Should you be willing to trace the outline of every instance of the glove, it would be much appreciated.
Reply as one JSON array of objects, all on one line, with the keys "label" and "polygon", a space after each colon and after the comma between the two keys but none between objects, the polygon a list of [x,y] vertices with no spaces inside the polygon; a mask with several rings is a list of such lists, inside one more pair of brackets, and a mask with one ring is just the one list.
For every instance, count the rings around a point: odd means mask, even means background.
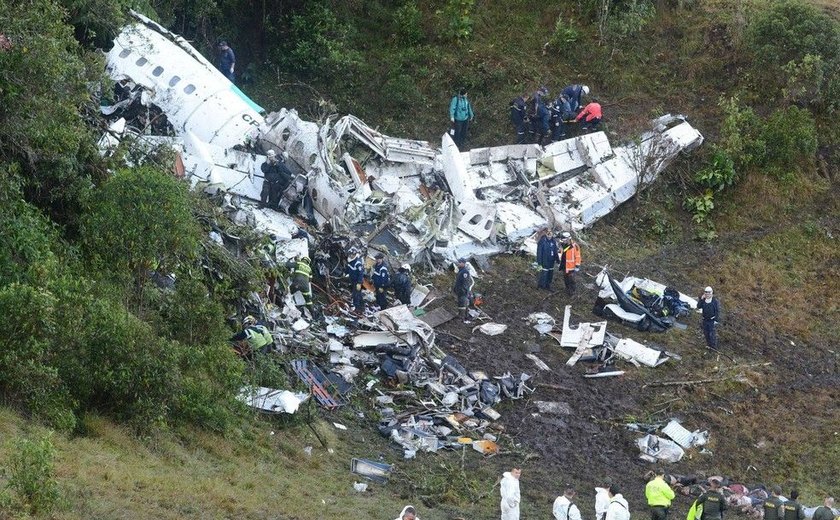
[{"label": "glove", "polygon": [[581,268],[577,267],[574,269],[574,272],[578,272],[580,269]]},{"label": "glove", "polygon": [[384,290],[383,288],[379,288],[378,290],[377,288],[377,292],[381,293],[385,291]]},{"label": "glove", "polygon": [[355,289],[356,291],[360,291],[362,288],[362,284],[356,284]]}]

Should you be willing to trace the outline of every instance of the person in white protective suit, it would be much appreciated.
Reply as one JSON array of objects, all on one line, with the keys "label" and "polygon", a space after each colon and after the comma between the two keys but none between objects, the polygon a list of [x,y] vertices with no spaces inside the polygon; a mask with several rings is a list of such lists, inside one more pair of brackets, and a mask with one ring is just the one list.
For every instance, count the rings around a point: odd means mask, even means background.
[{"label": "person in white protective suit", "polygon": [[501,499],[501,520],[519,520],[520,516],[520,495],[519,480],[521,473],[521,469],[517,468],[513,468],[510,472],[505,472],[501,481],[500,487]]},{"label": "person in white protective suit", "polygon": [[416,509],[411,505],[406,505],[403,509],[399,517],[394,520],[419,520],[419,517],[416,516]]},{"label": "person in white protective suit", "polygon": [[613,483],[608,489],[608,493],[610,500],[606,515],[606,520],[630,520],[630,515],[628,503],[624,498],[620,492],[620,487]]}]

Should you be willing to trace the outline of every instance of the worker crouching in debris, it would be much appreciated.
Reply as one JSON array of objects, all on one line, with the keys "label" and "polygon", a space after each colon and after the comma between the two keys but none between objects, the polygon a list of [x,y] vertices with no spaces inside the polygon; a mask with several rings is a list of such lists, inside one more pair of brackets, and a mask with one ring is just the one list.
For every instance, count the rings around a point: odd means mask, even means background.
[{"label": "worker crouching in debris", "polygon": [[346,272],[351,285],[352,301],[353,308],[356,313],[360,315],[364,315],[364,304],[362,296],[362,285],[364,278],[364,266],[359,252],[356,248],[351,248],[348,253]]},{"label": "worker crouching in debris", "polygon": [[702,314],[702,329],[707,347],[713,350],[717,350],[717,335],[716,328],[721,321],[721,307],[719,301],[713,294],[713,289],[707,286],[702,296],[698,298],[697,308]]},{"label": "worker crouching in debris", "polygon": [[404,305],[409,305],[411,301],[411,294],[413,289],[413,285],[411,279],[411,266],[408,264],[402,264],[395,275],[392,284],[396,298]]},{"label": "worker crouching in debris", "polygon": [[566,291],[568,295],[574,295],[576,288],[575,274],[579,271],[581,262],[581,254],[579,245],[573,240],[569,232],[563,232],[561,236],[560,255],[560,266],[564,271],[564,280]]},{"label": "worker crouching in debris", "polygon": [[308,256],[301,256],[295,261],[289,262],[286,264],[288,268],[293,269],[290,288],[292,292],[300,291],[304,298],[305,306],[311,310],[312,306],[312,291],[311,282],[312,276],[311,261]]},{"label": "worker crouching in debris", "polygon": [[560,259],[557,243],[554,238],[552,230],[546,229],[542,237],[539,239],[537,247],[537,255],[536,259],[540,269],[538,276],[538,289],[550,290],[554,271],[555,265]]},{"label": "worker crouching in debris", "polygon": [[582,121],[582,130],[586,131],[593,130],[597,130],[602,120],[602,107],[597,101],[593,101],[585,106],[583,110],[579,113],[575,119],[578,123]]},{"label": "worker crouching in debris", "polygon": [[284,192],[289,185],[293,176],[291,172],[286,165],[282,156],[278,157],[274,150],[269,150],[266,154],[267,159],[260,167],[264,177],[260,198],[262,204],[272,209],[278,209]]},{"label": "worker crouching in debris", "polygon": [[252,316],[246,316],[243,320],[243,330],[229,339],[235,344],[234,348],[240,356],[248,358],[255,352],[268,353],[273,349],[274,344],[274,340],[269,330],[263,323],[259,322]]},{"label": "worker crouching in debris", "polygon": [[469,310],[472,297],[472,291],[474,282],[467,266],[467,260],[464,258],[459,258],[457,261],[458,270],[454,284],[453,291],[456,295],[458,308],[462,315],[464,323],[470,323]]},{"label": "worker crouching in debris", "polygon": [[651,510],[651,520],[667,520],[671,501],[675,498],[675,493],[671,487],[664,481],[665,471],[661,468],[657,468],[653,479],[648,482],[645,489],[645,495],[649,506]]},{"label": "worker crouching in debris", "polygon": [[419,520],[419,516],[418,518],[414,506],[409,505],[404,507],[399,517],[394,520]]},{"label": "worker crouching in debris", "polygon": [[376,262],[372,269],[371,277],[375,290],[375,295],[377,304],[381,310],[388,309],[387,294],[387,290],[390,285],[390,274],[387,266],[384,261],[385,257],[383,253],[376,253],[375,258]]},{"label": "worker crouching in debris", "polygon": [[501,520],[519,520],[520,516],[520,503],[521,497],[520,492],[519,481],[521,474],[521,469],[514,468],[510,471],[504,473],[500,483],[501,505]]}]

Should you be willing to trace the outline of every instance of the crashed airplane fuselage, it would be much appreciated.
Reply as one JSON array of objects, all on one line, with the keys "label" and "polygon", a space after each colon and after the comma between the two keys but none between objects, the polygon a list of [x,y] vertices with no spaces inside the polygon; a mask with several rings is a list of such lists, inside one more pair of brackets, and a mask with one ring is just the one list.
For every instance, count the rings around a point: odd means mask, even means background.
[{"label": "crashed airplane fuselage", "polygon": [[[663,116],[653,122],[653,128],[634,143],[614,148],[602,131],[546,145],[511,145],[460,151],[446,133],[438,148],[427,142],[387,137],[351,115],[318,123],[301,120],[293,109],[266,114],[186,41],[147,18],[135,14],[136,22],[121,32],[107,58],[107,70],[114,80],[125,80],[144,93],[143,102],[160,108],[176,133],[172,143],[181,151],[185,172],[193,182],[215,186],[254,202],[259,201],[263,181],[260,168],[269,149],[282,153],[308,195],[317,223],[333,221],[378,250],[386,251],[394,258],[411,263],[423,260],[452,260],[460,256],[491,254],[522,247],[535,250],[534,232],[547,226],[575,231],[592,224],[654,180],[680,153],[700,146],[704,137],[680,116]],[[255,208],[254,224],[283,238],[294,224],[288,214]]]}]

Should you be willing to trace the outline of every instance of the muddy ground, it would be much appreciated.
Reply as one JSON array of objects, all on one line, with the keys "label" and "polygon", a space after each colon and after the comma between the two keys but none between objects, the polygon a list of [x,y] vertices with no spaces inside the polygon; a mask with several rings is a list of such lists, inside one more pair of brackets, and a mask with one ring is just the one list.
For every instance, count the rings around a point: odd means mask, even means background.
[{"label": "muddy ground", "polygon": [[[799,343],[795,339],[768,335],[761,327],[761,316],[745,314],[722,294],[726,323],[720,334],[722,356],[705,349],[696,314],[681,320],[688,328],[660,333],[642,332],[611,321],[607,331],[665,347],[683,357],[656,368],[640,368],[618,361],[627,374],[618,378],[584,379],[585,362],[572,367],[564,365],[572,353],[548,336],[542,337],[523,320],[530,312],[548,312],[562,327],[563,307],[572,304],[572,323],[601,320],[590,312],[597,292],[592,279],[606,262],[619,279],[626,273],[658,280],[694,296],[710,281],[699,279],[696,273],[728,243],[724,239],[711,248],[700,243],[656,249],[633,255],[632,260],[616,260],[610,222],[600,228],[599,238],[583,247],[584,263],[576,295],[569,297],[564,291],[562,277],[555,277],[553,292],[538,291],[529,259],[519,255],[498,255],[476,282],[476,290],[484,296],[483,310],[496,322],[510,326],[503,334],[489,338],[457,319],[438,327],[438,344],[469,368],[499,375],[506,371],[532,374],[536,391],[525,400],[500,403],[503,454],[485,459],[473,452],[463,459],[457,454],[423,455],[408,465],[407,472],[416,474],[436,465],[462,465],[461,478],[469,481],[470,503],[413,490],[405,496],[439,509],[427,517],[437,518],[442,509],[452,518],[482,518],[494,516],[499,501],[493,479],[512,466],[522,466],[523,518],[548,517],[553,500],[567,482],[580,490],[579,503],[585,518],[594,517],[594,487],[607,478],[621,485],[635,515],[646,514],[643,475],[655,466],[639,459],[634,440],[642,435],[625,429],[626,422],[663,422],[678,417],[687,428],[711,431],[711,440],[704,454],[691,449],[683,460],[666,468],[670,474],[726,475],[749,485],[760,483],[802,487],[812,493],[811,501],[837,483],[836,473],[809,463],[807,459],[839,453],[840,441],[838,351],[827,342]],[[538,415],[535,400],[565,402],[573,409],[571,416]],[[674,518],[681,518],[692,501],[679,496],[674,505]],[[538,371],[526,354],[534,353],[550,366],[551,372]],[[707,384],[655,386],[662,382],[720,379]],[[436,278],[436,286],[447,287],[449,275]]]}]

